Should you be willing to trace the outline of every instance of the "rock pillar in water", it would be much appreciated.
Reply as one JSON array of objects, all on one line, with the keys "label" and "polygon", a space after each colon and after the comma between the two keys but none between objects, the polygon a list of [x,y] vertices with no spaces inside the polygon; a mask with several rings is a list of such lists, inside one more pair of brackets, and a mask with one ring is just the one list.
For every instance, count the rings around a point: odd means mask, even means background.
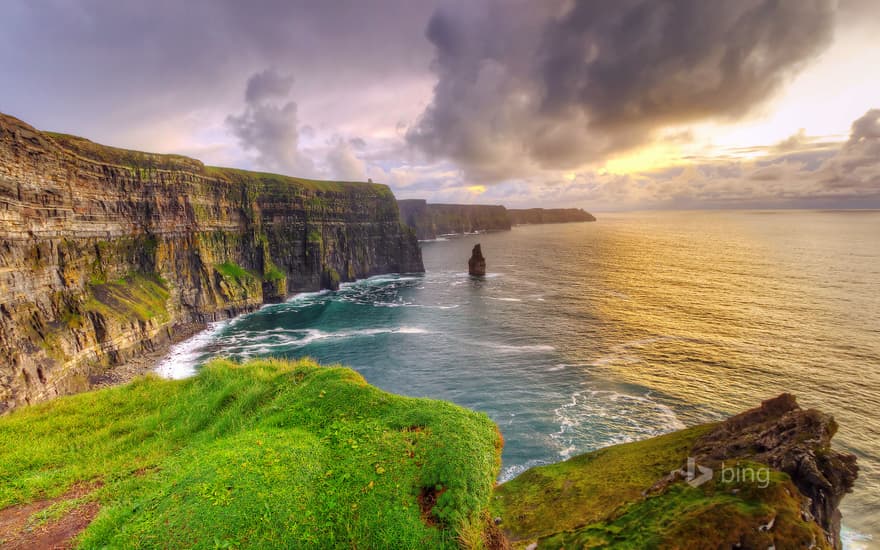
[{"label": "rock pillar in water", "polygon": [[480,244],[476,244],[473,248],[471,257],[468,262],[469,270],[469,275],[474,276],[485,276],[486,272],[486,261],[482,254]]}]

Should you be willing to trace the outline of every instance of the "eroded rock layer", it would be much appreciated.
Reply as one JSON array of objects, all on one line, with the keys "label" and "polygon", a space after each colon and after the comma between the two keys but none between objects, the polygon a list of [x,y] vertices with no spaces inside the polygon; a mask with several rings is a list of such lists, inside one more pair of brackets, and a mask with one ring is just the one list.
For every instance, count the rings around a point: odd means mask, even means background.
[{"label": "eroded rock layer", "polygon": [[16,119],[0,114],[0,411],[88,388],[90,378],[140,352],[153,349],[172,338],[176,327],[226,318],[284,298],[292,292],[336,287],[342,282],[381,273],[423,271],[419,247],[413,232],[401,224],[396,200],[387,185],[327,182],[204,166],[200,161],[180,156],[150,154],[105,147],[77,137],[40,132]]}]

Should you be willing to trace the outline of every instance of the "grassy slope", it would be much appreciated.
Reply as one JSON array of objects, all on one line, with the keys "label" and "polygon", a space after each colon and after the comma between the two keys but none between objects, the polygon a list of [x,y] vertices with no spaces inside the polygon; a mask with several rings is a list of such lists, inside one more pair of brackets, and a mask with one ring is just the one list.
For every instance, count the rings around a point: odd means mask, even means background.
[{"label": "grassy slope", "polygon": [[[712,426],[699,426],[647,440],[609,447],[556,464],[534,468],[497,488],[492,502],[492,514],[502,518],[501,528],[518,548],[537,541],[539,548],[729,548],[739,542],[746,548],[805,548],[815,541],[817,549],[824,546],[821,531],[815,523],[803,520],[800,514],[801,496],[786,474],[772,471],[769,486],[762,488],[750,478],[734,483],[721,483],[720,476],[695,489],[680,480],[657,492],[648,490],[671,471],[682,467],[694,442]],[[774,518],[773,529],[767,533],[758,528],[769,523]]]},{"label": "grassy slope", "polygon": [[[342,368],[322,368],[310,362],[254,361],[241,366],[222,360],[211,363],[196,377],[182,381],[166,381],[149,377],[121,387],[72,396],[18,411],[0,420],[0,508],[62,494],[77,482],[101,481],[103,485],[86,498],[99,500],[102,511],[80,538],[82,547],[224,547],[239,548],[300,547],[319,542],[324,546],[423,548],[456,547],[456,537],[475,538],[481,510],[486,507],[499,466],[500,437],[488,417],[443,402],[394,396],[367,385],[356,372]],[[434,527],[425,523],[418,497],[424,487],[437,487],[442,493],[433,509]],[[43,516],[64,511],[49,509]]]}]

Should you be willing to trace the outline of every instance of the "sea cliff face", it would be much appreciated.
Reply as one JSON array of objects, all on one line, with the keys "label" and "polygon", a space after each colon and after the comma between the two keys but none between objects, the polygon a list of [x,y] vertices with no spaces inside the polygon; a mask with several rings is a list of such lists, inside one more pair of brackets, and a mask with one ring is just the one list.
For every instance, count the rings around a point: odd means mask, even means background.
[{"label": "sea cliff face", "polygon": [[339,283],[380,273],[424,271],[416,235],[401,223],[395,199],[387,185],[325,182],[204,166],[200,161],[180,156],[149,154],[106,147],[72,136],[43,133],[16,119],[0,114],[0,411],[88,388],[90,378],[138,353],[164,345],[180,326],[226,318],[284,298],[291,292],[337,287]]},{"label": "sea cliff face", "polygon": [[398,201],[402,220],[415,231],[420,240],[436,239],[440,235],[470,233],[480,231],[508,230],[512,227],[506,208],[500,205],[427,204],[423,199],[407,199]]},{"label": "sea cliff face", "polygon": [[522,209],[508,209],[501,205],[428,204],[424,199],[405,199],[398,202],[402,220],[415,231],[419,240],[431,240],[445,234],[460,234],[484,231],[509,230],[514,225],[597,221],[595,217],[583,210],[574,208],[562,209],[546,209],[542,208]]},{"label": "sea cliff face", "polygon": [[508,209],[508,214],[513,225],[536,224],[566,223],[573,222],[587,222],[596,221],[595,217],[582,209],[573,208],[557,209],[531,208],[533,209]]}]

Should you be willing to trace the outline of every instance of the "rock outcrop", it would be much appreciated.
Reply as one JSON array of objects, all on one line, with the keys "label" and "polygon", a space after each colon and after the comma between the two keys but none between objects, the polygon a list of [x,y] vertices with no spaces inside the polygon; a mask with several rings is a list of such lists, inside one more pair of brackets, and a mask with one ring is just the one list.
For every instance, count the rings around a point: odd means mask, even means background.
[{"label": "rock outcrop", "polygon": [[855,455],[831,449],[831,441],[837,430],[837,425],[832,416],[816,410],[805,410],[799,407],[794,396],[784,393],[776,398],[765,401],[758,407],[728,419],[696,442],[691,453],[699,464],[714,466],[725,460],[745,459],[767,465],[789,475],[801,493],[810,499],[810,514],[823,529],[828,543],[835,548],[840,548],[840,525],[841,517],[838,507],[845,494],[851,491],[858,474],[858,468]]},{"label": "rock outcrop", "polygon": [[582,209],[573,208],[555,209],[533,208],[531,209],[508,209],[508,214],[513,225],[539,224],[566,223],[573,222],[589,222],[596,221],[595,217]]},{"label": "rock outcrop", "polygon": [[401,223],[396,200],[387,185],[327,182],[205,166],[197,160],[175,155],[156,155],[101,146],[78,137],[40,132],[13,117],[0,115],[0,412],[16,406],[86,389],[90,378],[136,354],[161,347],[179,326],[221,319],[258,308],[263,303],[282,300],[291,292],[335,288],[342,282],[381,273],[424,271],[415,234]]},{"label": "rock outcrop", "polygon": [[472,233],[480,231],[486,231],[509,230],[512,226],[504,206],[496,205],[427,204],[425,200],[417,199],[407,199],[398,201],[402,220],[416,232],[417,237],[421,240],[436,239],[439,235]]},{"label": "rock outcrop", "polygon": [[852,487],[857,475],[856,457],[830,447],[836,426],[832,417],[819,411],[801,409],[791,395],[784,394],[723,422],[697,426],[648,439],[604,448],[555,464],[535,467],[496,487],[490,513],[514,548],[788,548],[840,549],[840,501]]},{"label": "rock outcrop", "polygon": [[472,255],[468,261],[469,275],[483,277],[486,273],[486,261],[482,254],[480,244],[476,244],[472,250]]}]

